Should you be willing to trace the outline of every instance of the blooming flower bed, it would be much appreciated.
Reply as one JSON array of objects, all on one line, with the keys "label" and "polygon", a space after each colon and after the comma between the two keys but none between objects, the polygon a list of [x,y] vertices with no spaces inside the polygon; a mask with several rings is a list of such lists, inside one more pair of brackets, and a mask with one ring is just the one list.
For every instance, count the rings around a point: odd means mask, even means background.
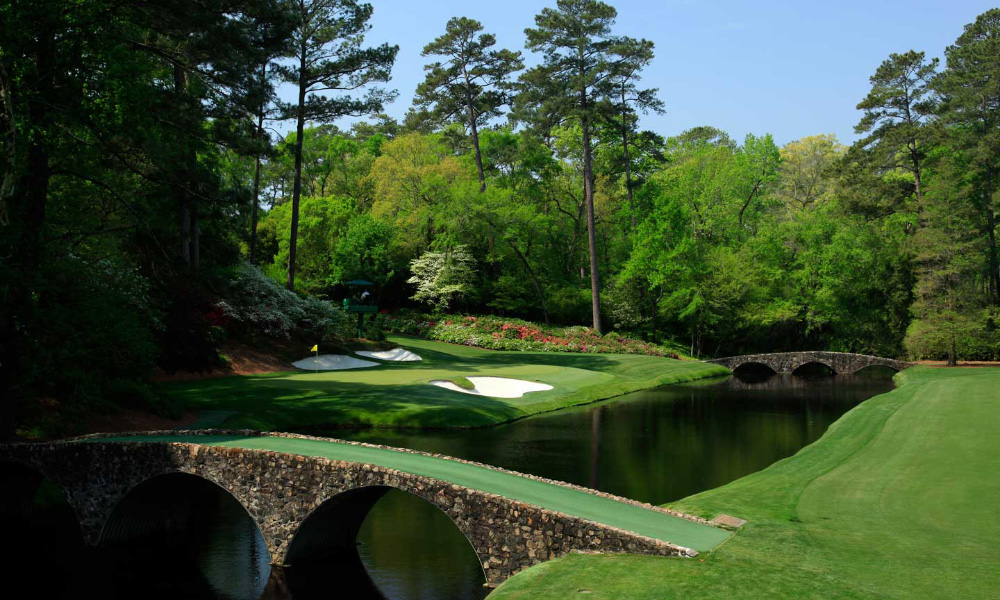
[{"label": "blooming flower bed", "polygon": [[679,358],[678,354],[662,346],[653,344],[614,332],[601,336],[592,329],[578,326],[568,327],[546,327],[532,322],[488,316],[443,316],[435,317],[412,313],[400,313],[395,315],[379,314],[377,325],[386,332],[415,335],[426,339],[496,350],[639,354],[675,358]]}]

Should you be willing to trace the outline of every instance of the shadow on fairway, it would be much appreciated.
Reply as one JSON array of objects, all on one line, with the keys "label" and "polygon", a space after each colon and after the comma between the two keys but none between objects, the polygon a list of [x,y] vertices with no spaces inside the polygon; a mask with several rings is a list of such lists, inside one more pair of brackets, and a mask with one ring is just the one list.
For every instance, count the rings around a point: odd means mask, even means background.
[{"label": "shadow on fairway", "polygon": [[[407,363],[384,362],[382,368],[403,369],[440,368],[444,366],[471,365],[497,366],[506,365],[510,366],[526,364],[556,366],[601,371],[612,369],[621,362],[608,355],[570,352],[531,352],[497,351],[454,345],[455,353],[430,349],[425,344],[433,343],[451,346],[438,342],[429,342],[415,338],[398,338],[401,346],[421,356],[422,361]],[[471,351],[476,355],[465,355]],[[660,357],[648,357],[654,359]]]},{"label": "shadow on fairway", "polygon": [[[524,412],[514,405],[487,397],[464,394],[442,394],[439,388],[428,385],[388,385],[350,384],[348,389],[317,389],[317,383],[303,380],[282,380],[279,385],[249,389],[246,385],[213,386],[212,397],[229,397],[227,405],[240,412],[223,422],[223,426],[268,429],[275,423],[295,423],[297,430],[304,431],[345,427],[367,427],[376,422],[380,425],[393,426],[441,428],[459,425],[467,427],[484,426],[524,416]],[[336,382],[323,382],[326,388],[338,388]]]}]

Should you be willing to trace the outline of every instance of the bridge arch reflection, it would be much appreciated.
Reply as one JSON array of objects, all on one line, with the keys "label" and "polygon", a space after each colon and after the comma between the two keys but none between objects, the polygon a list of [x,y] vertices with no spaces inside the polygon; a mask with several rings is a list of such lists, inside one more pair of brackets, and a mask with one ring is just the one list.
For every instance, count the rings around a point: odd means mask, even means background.
[{"label": "bridge arch reflection", "polygon": [[[180,472],[168,472],[145,479],[127,491],[112,508],[101,529],[97,545],[106,551],[106,558],[112,571],[134,574],[131,579],[116,581],[120,589],[128,590],[134,587],[137,596],[148,596],[151,587],[164,598],[207,598],[224,597],[236,600],[255,600],[260,597],[270,574],[270,556],[261,529],[243,504],[227,489],[202,476]],[[182,582],[183,588],[174,587],[175,582]]]},{"label": "bridge arch reflection", "polygon": [[837,375],[836,369],[827,362],[818,360],[812,360],[799,365],[792,371],[792,375],[803,377],[823,377]]},{"label": "bridge arch reflection", "polygon": [[38,597],[62,597],[69,590],[77,568],[77,561],[84,548],[84,542],[75,510],[70,503],[65,489],[38,468],[18,461],[1,460],[0,468],[0,523],[5,539],[0,555],[0,574],[5,575],[4,579],[31,582],[33,594]]},{"label": "bridge arch reflection", "polygon": [[[331,585],[349,581],[355,598],[418,597],[433,589],[437,597],[479,597],[485,594],[486,573],[471,541],[458,522],[434,502],[420,495],[391,486],[373,485],[346,490],[324,501],[305,518],[291,540],[285,561],[284,576],[292,596],[298,600],[329,597]],[[392,526],[394,531],[385,531],[384,526]]]}]

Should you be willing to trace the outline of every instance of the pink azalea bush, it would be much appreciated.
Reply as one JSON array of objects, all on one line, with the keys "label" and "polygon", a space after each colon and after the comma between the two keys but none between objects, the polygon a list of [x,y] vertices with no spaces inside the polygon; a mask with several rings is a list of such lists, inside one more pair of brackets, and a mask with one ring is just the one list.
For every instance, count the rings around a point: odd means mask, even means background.
[{"label": "pink azalea bush", "polygon": [[549,327],[526,321],[489,316],[448,316],[437,319],[413,313],[399,313],[395,315],[383,314],[378,315],[378,324],[384,331],[418,336],[426,339],[497,350],[603,353],[638,354],[675,358],[679,358],[678,354],[664,347],[614,332],[601,336],[592,329],[578,326],[568,327]]}]

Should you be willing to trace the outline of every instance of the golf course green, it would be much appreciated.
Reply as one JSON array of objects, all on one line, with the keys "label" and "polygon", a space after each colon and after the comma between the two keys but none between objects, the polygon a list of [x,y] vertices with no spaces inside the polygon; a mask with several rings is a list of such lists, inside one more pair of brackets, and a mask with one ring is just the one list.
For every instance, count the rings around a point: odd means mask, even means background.
[{"label": "golf course green", "polygon": [[498,495],[629,531],[703,552],[711,550],[730,536],[728,531],[576,489],[472,464],[429,455],[333,441],[264,436],[176,435],[125,436],[110,438],[94,438],[96,442],[118,441],[125,442],[174,442],[264,450],[376,465],[449,482],[461,486]]},{"label": "golf course green", "polygon": [[508,580],[490,595],[490,600],[571,598],[585,591],[588,598],[613,600],[726,599],[995,598],[1000,594],[1000,522],[996,517],[1000,488],[1000,368],[939,369],[918,367],[897,375],[898,389],[864,402],[836,422],[819,441],[763,471],[673,504],[672,508],[705,516],[726,513],[750,520],[742,530],[712,553],[690,561],[622,555],[614,556],[571,555],[533,567]]},{"label": "golf course green", "polygon": [[[570,406],[584,404],[655,386],[729,374],[726,368],[699,362],[640,355],[494,351],[405,337],[393,337],[389,340],[423,357],[421,362],[386,362],[371,368],[321,372],[294,371],[163,384],[159,390],[185,411],[199,412],[204,417],[192,427],[250,428],[260,430],[300,430],[353,426],[432,428],[488,426]],[[542,382],[554,386],[552,390],[526,393],[520,398],[495,398],[465,394],[429,384],[433,380],[450,380],[471,376],[491,376]]]}]

